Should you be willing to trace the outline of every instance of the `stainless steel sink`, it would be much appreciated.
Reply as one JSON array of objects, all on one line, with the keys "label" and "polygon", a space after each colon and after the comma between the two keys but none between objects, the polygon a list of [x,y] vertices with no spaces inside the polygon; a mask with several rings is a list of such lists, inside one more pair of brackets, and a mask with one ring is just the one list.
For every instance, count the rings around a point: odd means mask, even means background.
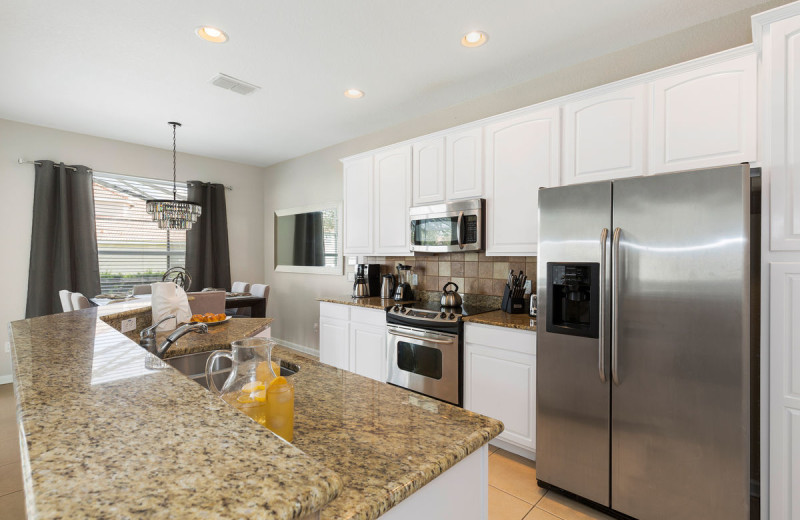
[{"label": "stainless steel sink", "polygon": [[[210,351],[173,357],[165,359],[164,361],[192,380],[196,382],[205,388],[208,388],[205,372],[206,362],[212,351]],[[217,358],[212,368],[212,377],[217,388],[221,388],[231,371],[231,362],[225,358]],[[299,371],[300,367],[296,364],[281,360],[279,360],[281,376],[289,376],[293,375]]]}]

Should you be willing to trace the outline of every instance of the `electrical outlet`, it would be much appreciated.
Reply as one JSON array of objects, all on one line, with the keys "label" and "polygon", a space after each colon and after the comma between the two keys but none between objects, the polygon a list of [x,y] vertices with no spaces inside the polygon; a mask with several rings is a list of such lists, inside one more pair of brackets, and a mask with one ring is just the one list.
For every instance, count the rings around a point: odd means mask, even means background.
[{"label": "electrical outlet", "polygon": [[418,285],[418,276],[415,272],[415,274],[412,274],[412,278],[411,285],[416,286]]},{"label": "electrical outlet", "polygon": [[525,283],[525,289],[524,296],[528,296],[531,294],[532,290],[532,280],[528,279]]},{"label": "electrical outlet", "polygon": [[5,353],[10,353],[10,342],[8,341],[5,342],[5,348],[4,346]]},{"label": "electrical outlet", "polygon": [[313,332],[315,333],[319,333],[319,323],[314,323],[313,328]]},{"label": "electrical outlet", "polygon": [[136,318],[132,318],[124,320],[121,323],[121,332],[123,333],[135,330],[136,328]]},{"label": "electrical outlet", "polygon": [[346,258],[348,258],[348,265],[352,265],[355,266],[357,263],[357,257],[351,256]]},{"label": "electrical outlet", "polygon": [[355,273],[353,272],[348,272],[347,275],[347,280],[350,281],[355,281]]}]

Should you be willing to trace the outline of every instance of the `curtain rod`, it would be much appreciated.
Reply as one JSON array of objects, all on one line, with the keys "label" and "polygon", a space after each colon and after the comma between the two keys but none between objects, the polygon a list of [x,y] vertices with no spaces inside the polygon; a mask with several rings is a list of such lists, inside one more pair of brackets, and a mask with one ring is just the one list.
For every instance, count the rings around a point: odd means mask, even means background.
[{"label": "curtain rod", "polygon": [[[39,166],[42,164],[34,161],[25,160],[21,158],[18,158],[18,164],[33,164]],[[224,185],[225,191],[233,191],[233,187],[229,185]],[[75,167],[65,166],[65,168],[74,171],[78,170]],[[111,173],[111,175],[122,175],[120,174],[114,174],[110,172],[102,172],[105,173]],[[93,170],[89,168],[88,172],[93,172]],[[146,176],[141,178],[147,178]],[[160,178],[156,180],[161,180]]]}]

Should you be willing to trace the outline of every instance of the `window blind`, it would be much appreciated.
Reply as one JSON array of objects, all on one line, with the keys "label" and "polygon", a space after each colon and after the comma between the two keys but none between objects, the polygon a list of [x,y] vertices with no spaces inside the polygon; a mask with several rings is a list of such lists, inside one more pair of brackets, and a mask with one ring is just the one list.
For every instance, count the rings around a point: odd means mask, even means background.
[{"label": "window blind", "polygon": [[[145,200],[150,199],[171,199],[173,186],[171,181],[144,178],[99,172],[95,171],[93,176],[99,264],[101,276],[101,290],[105,293],[130,291],[134,285],[151,283],[160,280],[164,272],[171,267],[185,266],[186,230],[160,230],[145,209]],[[186,200],[187,188],[186,183],[177,183],[177,200]]]}]

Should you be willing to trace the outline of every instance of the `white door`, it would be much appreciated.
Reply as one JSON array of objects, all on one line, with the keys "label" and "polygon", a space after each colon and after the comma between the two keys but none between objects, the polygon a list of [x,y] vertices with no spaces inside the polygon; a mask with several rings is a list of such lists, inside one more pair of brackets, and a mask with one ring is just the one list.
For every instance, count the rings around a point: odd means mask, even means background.
[{"label": "white door", "polygon": [[645,85],[639,85],[566,104],[564,108],[564,160],[563,185],[635,176],[644,174],[645,142],[643,138],[645,130]]},{"label": "white door", "polygon": [[352,322],[350,330],[350,371],[382,382],[386,382],[386,328]]},{"label": "white door", "polygon": [[535,452],[535,356],[482,345],[467,343],[465,347],[465,390],[465,407],[470,410],[503,421],[505,428],[498,438]]},{"label": "white door", "polygon": [[375,193],[375,254],[394,254],[403,255],[410,254],[409,210],[411,199],[411,146],[402,146],[397,148],[375,155],[374,165],[376,186]]},{"label": "white door", "polygon": [[447,201],[483,197],[483,164],[482,159],[483,139],[483,127],[475,127],[445,136],[446,160],[446,181]]},{"label": "white door", "polygon": [[413,182],[413,205],[421,205],[443,203],[445,199],[445,163],[444,138],[440,137],[414,143],[413,150],[412,178]]},{"label": "white door", "polygon": [[344,201],[344,244],[343,251],[345,255],[372,254],[372,214],[371,210],[373,198],[373,158],[369,156],[353,160],[345,161],[343,167]]},{"label": "white door", "polygon": [[322,316],[320,319],[320,362],[345,370],[349,370],[349,321]]},{"label": "white door", "polygon": [[650,133],[649,173],[659,173],[757,161],[757,58],[755,53],[655,81],[652,85],[652,117]]},{"label": "white door", "polygon": [[536,255],[538,240],[538,191],[540,187],[550,187],[557,184],[559,169],[559,107],[555,107],[517,116],[485,126],[487,230],[486,255]]}]

